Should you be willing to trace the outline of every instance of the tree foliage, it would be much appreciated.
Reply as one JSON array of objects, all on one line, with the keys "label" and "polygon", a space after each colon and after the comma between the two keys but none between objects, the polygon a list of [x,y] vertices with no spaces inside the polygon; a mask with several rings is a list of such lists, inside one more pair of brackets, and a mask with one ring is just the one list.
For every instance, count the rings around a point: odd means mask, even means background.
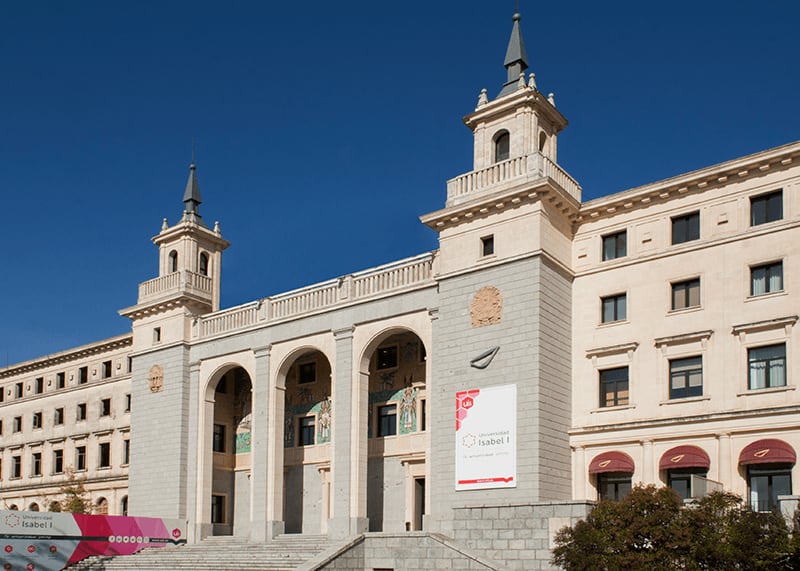
[{"label": "tree foliage", "polygon": [[74,473],[70,472],[68,480],[59,490],[64,497],[60,504],[60,511],[65,512],[84,514],[90,514],[92,511],[92,504],[88,493],[85,488],[85,479],[76,477]]},{"label": "tree foliage", "polygon": [[585,519],[559,531],[556,536],[552,562],[568,571],[612,571],[625,570],[672,571],[677,569],[690,571],[769,570],[794,569],[795,540],[791,538],[785,520],[777,513],[755,513],[746,507],[740,497],[729,493],[713,493],[684,508],[678,495],[671,488],[658,488],[651,486],[636,486],[627,497],[620,501],[601,500]]}]

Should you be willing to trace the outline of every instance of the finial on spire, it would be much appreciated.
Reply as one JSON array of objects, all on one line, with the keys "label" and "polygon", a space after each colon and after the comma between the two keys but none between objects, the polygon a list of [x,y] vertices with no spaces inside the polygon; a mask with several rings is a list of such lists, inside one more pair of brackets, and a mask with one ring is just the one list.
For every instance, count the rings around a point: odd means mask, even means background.
[{"label": "finial on spire", "polygon": [[193,159],[190,165],[190,171],[183,197],[183,201],[185,205],[184,214],[184,219],[190,218],[195,222],[202,225],[201,217],[198,208],[202,201],[201,199],[194,161],[194,149],[192,150]]},{"label": "finial on spire", "polygon": [[487,88],[483,88],[480,93],[477,105],[477,107],[481,107],[487,104],[488,104]]},{"label": "finial on spire", "polygon": [[528,67],[526,50],[524,44],[520,27],[521,16],[518,10],[512,17],[513,25],[504,63],[507,70],[507,80],[498,96],[503,96],[513,92],[517,89],[520,76]]}]

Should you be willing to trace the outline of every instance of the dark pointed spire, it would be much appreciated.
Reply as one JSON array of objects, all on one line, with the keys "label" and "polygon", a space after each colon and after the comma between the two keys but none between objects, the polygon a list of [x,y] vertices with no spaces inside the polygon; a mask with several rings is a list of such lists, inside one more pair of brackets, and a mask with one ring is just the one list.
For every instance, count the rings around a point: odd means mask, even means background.
[{"label": "dark pointed spire", "polygon": [[507,70],[507,80],[498,96],[506,95],[516,90],[519,82],[520,74],[523,74],[528,67],[527,55],[519,23],[522,15],[518,12],[513,15],[513,26],[505,58],[504,65]]},{"label": "dark pointed spire", "polygon": [[198,208],[202,201],[201,199],[194,161],[190,165],[190,172],[183,197],[183,201],[185,205],[184,218],[190,217],[194,218],[196,222],[202,224]]}]

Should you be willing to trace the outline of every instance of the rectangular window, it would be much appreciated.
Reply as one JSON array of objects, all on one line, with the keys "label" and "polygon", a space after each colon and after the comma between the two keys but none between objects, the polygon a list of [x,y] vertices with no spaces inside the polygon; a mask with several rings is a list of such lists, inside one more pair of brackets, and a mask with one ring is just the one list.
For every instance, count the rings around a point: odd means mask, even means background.
[{"label": "rectangular window", "polygon": [[129,393],[125,395],[125,408],[124,412],[128,413],[131,412],[132,399],[132,395]]},{"label": "rectangular window", "polygon": [[65,388],[66,384],[66,379],[65,372],[60,372],[56,374],[56,387],[57,389],[61,389]]},{"label": "rectangular window", "polygon": [[77,405],[76,414],[76,421],[82,421],[86,420],[87,414],[87,407],[85,403],[81,403]]},{"label": "rectangular window", "polygon": [[786,386],[786,349],[785,344],[781,344],[752,348],[748,350],[749,373],[748,378],[748,385],[751,390]]},{"label": "rectangular window", "polygon": [[225,522],[225,498],[223,495],[213,494],[211,500],[211,524],[221,524]]},{"label": "rectangular window", "polygon": [[625,230],[614,234],[607,235],[602,238],[602,248],[603,246],[602,257],[603,261],[627,256],[627,234]]},{"label": "rectangular window", "polygon": [[14,433],[18,433],[22,431],[22,416],[18,416],[13,418],[13,431]]},{"label": "rectangular window", "polygon": [[669,360],[670,374],[670,399],[674,399],[690,397],[701,396],[703,391],[702,382],[703,373],[702,368],[702,356],[688,358]]},{"label": "rectangular window", "polygon": [[755,226],[783,219],[782,198],[782,190],[779,190],[757,196],[751,197],[750,201],[751,213],[751,226]]},{"label": "rectangular window", "polygon": [[396,435],[396,404],[389,404],[387,405],[378,406],[378,425],[377,436],[382,437]]},{"label": "rectangular window", "polygon": [[606,323],[618,321],[622,321],[627,319],[626,300],[626,294],[619,294],[617,295],[605,297],[601,299],[602,311],[602,323]]},{"label": "rectangular window", "polygon": [[84,384],[88,382],[88,366],[84,366],[79,368],[79,384]]},{"label": "rectangular window", "polygon": [[24,387],[22,382],[19,382],[15,384],[15,398],[23,398],[24,394]]},{"label": "rectangular window", "polygon": [[791,465],[779,465],[752,465],[747,467],[748,475],[748,486],[750,497],[750,506],[754,511],[763,512],[770,512],[778,508],[778,495],[792,495]]},{"label": "rectangular window", "polygon": [[35,379],[35,394],[40,394],[44,392],[44,377],[40,377]]},{"label": "rectangular window", "polygon": [[700,278],[694,279],[671,284],[672,292],[672,310],[678,310],[692,307],[696,307],[700,305]]},{"label": "rectangular window", "polygon": [[481,243],[481,255],[484,257],[489,256],[494,254],[494,239],[493,235],[489,235],[480,239]]},{"label": "rectangular window", "polygon": [[315,416],[308,416],[300,419],[299,428],[299,442],[300,446],[309,446],[315,444]]},{"label": "rectangular window", "polygon": [[3,433],[3,422],[1,418],[0,421],[0,437]]},{"label": "rectangular window", "polygon": [[109,398],[101,399],[100,414],[101,417],[110,416],[111,414],[111,399]]},{"label": "rectangular window", "polygon": [[619,367],[600,371],[600,407],[611,407],[629,404],[629,388],[628,367]]},{"label": "rectangular window", "polygon": [[694,212],[689,214],[678,216],[672,218],[672,245],[700,239],[700,216],[699,212]]},{"label": "rectangular window", "polygon": [[756,296],[781,291],[783,290],[783,266],[782,261],[751,267],[751,295]]},{"label": "rectangular window", "polygon": [[133,358],[129,356],[127,358],[127,372],[130,373],[132,372]]},{"label": "rectangular window", "polygon": [[4,401],[5,393],[5,387],[0,387],[0,402],[2,402]]},{"label": "rectangular window", "polygon": [[61,407],[60,408],[56,408],[54,412],[54,425],[56,426],[63,425],[64,423],[64,409],[65,408]]},{"label": "rectangular window", "polygon": [[212,449],[214,453],[215,452],[224,453],[226,448],[225,445],[225,425],[219,424],[214,424],[213,431]]},{"label": "rectangular window", "polygon": [[161,328],[156,326],[153,330],[153,343],[156,344],[161,342]]},{"label": "rectangular window", "polygon": [[43,426],[43,419],[42,412],[35,412],[32,416],[32,429],[41,429]]},{"label": "rectangular window", "polygon": [[420,431],[426,431],[426,425],[427,421],[426,414],[426,399],[420,399]]},{"label": "rectangular window", "polygon": [[110,459],[110,442],[103,442],[99,443],[98,450],[98,468],[109,468],[111,464]]},{"label": "rectangular window", "polygon": [[75,450],[76,454],[75,463],[75,469],[78,471],[82,471],[86,470],[86,446],[78,446]]},{"label": "rectangular window", "polygon": [[31,476],[42,476],[42,461],[41,463],[42,458],[40,452],[32,453],[31,460],[32,460],[31,465]]},{"label": "rectangular window", "polygon": [[398,349],[396,345],[378,348],[376,352],[377,356],[377,370],[396,368],[398,365]]},{"label": "rectangular window", "polygon": [[123,465],[128,465],[130,462],[130,439],[123,439]]},{"label": "rectangular window", "polygon": [[597,475],[597,484],[598,494],[600,499],[620,501],[625,498],[631,490],[631,475],[620,473],[601,473]]},{"label": "rectangular window", "polygon": [[17,479],[21,478],[22,472],[22,457],[18,455],[12,457],[12,464],[11,479]]},{"label": "rectangular window", "polygon": [[302,384],[315,382],[317,378],[316,366],[316,362],[311,362],[307,363],[303,363],[299,365],[299,371],[298,369],[299,377],[298,382]]},{"label": "rectangular window", "polygon": [[63,449],[57,449],[53,451],[53,474],[59,474],[63,473],[64,469],[63,456]]},{"label": "rectangular window", "polygon": [[108,360],[110,361],[104,361],[102,364],[102,378],[108,378],[112,376],[112,361]]}]

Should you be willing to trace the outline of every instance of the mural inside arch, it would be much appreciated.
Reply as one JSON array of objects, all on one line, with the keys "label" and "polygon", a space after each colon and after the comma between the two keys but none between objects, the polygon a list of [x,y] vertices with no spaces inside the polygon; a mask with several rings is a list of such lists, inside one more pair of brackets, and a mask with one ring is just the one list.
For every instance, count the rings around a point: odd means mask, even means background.
[{"label": "mural inside arch", "polygon": [[301,390],[301,398],[306,398],[310,401],[296,404],[288,404],[285,408],[285,420],[284,447],[291,447],[295,446],[295,439],[296,433],[295,418],[305,416],[315,416],[316,420],[316,435],[315,444],[322,444],[329,443],[331,439],[331,428],[333,409],[332,398],[326,397],[322,400],[314,402],[313,392],[303,397]]}]

